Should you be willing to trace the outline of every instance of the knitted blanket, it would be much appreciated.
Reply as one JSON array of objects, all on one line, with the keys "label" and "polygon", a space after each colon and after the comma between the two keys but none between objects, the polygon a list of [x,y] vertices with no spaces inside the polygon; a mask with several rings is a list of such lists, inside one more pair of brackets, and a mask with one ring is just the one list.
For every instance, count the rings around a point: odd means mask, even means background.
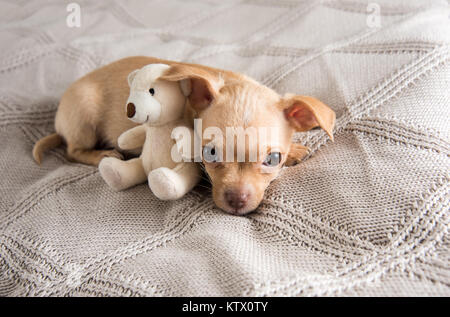
[{"label": "knitted blanket", "polygon": [[[450,70],[450,13],[447,1],[376,0],[314,1],[271,0],[117,1],[75,1],[72,5],[59,1],[0,1],[0,258],[0,296],[220,296],[450,296],[449,236]],[[60,96],[73,81],[101,65],[131,55],[145,55],[214,66],[244,73],[283,94],[288,92],[318,97],[337,112],[334,143],[320,130],[296,134],[295,141],[311,148],[311,154],[299,165],[285,169],[270,186],[258,211],[244,217],[232,216],[215,208],[209,192],[199,187],[177,202],[158,201],[145,184],[115,194],[103,181],[96,168],[66,161],[61,148],[47,152],[41,167],[34,162],[30,153],[36,140],[54,131],[54,116]]]}]

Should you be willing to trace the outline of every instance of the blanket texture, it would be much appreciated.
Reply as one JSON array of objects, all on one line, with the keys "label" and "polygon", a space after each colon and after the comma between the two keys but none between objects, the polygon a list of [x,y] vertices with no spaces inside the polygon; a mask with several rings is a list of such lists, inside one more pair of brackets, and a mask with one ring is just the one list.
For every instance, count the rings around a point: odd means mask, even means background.
[{"label": "blanket texture", "polygon": [[[204,0],[182,1],[78,1],[68,8],[63,1],[1,1],[0,11],[0,296],[188,296],[192,295],[241,296],[415,296],[450,296],[449,236],[450,38],[449,7],[447,1],[378,1]],[[31,150],[36,140],[54,131],[54,115],[61,93],[76,79],[99,66],[130,55],[144,55],[203,64],[242,72],[278,91],[317,96],[338,113],[334,143],[320,129],[295,135],[296,141],[310,147],[312,152],[300,165],[283,169],[281,176],[271,184],[257,212],[245,217],[229,216],[215,207],[209,193],[198,188],[177,202],[159,202],[145,184],[119,193],[112,192],[100,177],[97,168],[68,162],[61,148],[48,152],[40,168],[32,159]]]}]

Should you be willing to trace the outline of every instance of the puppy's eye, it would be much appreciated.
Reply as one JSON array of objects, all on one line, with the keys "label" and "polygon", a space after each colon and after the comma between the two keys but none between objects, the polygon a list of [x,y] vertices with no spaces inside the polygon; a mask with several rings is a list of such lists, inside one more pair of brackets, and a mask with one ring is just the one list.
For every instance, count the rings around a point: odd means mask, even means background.
[{"label": "puppy's eye", "polygon": [[150,88],[149,91],[149,92],[152,96],[156,93],[155,92],[154,88]]},{"label": "puppy's eye", "polygon": [[203,147],[203,157],[206,162],[211,163],[215,163],[220,161],[220,159],[218,151],[214,146],[210,145],[207,145]]},{"label": "puppy's eye", "polygon": [[270,167],[275,167],[279,165],[281,161],[281,157],[282,157],[280,152],[271,152],[266,158],[264,162],[263,161],[263,165]]}]

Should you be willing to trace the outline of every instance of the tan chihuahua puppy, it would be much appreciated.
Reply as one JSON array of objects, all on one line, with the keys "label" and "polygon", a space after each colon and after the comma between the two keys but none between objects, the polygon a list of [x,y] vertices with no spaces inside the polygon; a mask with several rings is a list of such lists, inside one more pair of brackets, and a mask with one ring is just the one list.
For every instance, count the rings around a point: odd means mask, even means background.
[{"label": "tan chihuahua puppy", "polygon": [[[55,123],[56,132],[38,141],[33,150],[34,159],[40,164],[43,151],[56,147],[65,142],[67,146],[67,155],[69,159],[86,164],[97,165],[104,156],[122,157],[116,142],[120,134],[136,125],[127,118],[125,108],[129,92],[127,77],[130,72],[152,63],[163,63],[171,66],[160,79],[173,81],[190,80],[191,92],[188,99],[193,118],[202,119],[201,127],[195,131],[201,137],[202,155],[206,171],[212,183],[213,200],[218,207],[231,214],[242,215],[255,210],[262,200],[265,190],[273,179],[277,177],[282,166],[289,165],[301,160],[307,153],[307,148],[291,142],[294,131],[307,131],[318,126],[326,131],[331,139],[335,121],[335,114],[333,110],[315,98],[296,95],[287,95],[282,97],[271,89],[241,74],[198,65],[174,62],[147,57],[129,57],[103,67],[88,74],[72,84],[62,97],[56,116]],[[269,130],[268,138],[260,138],[259,133],[255,138],[247,135],[244,144],[244,159],[238,159],[239,154],[233,151],[241,146],[234,135],[228,136],[227,129],[250,128]],[[206,133],[211,127],[228,137],[220,142]],[[100,144],[115,149],[109,150],[95,148]],[[251,159],[251,153],[256,153],[256,159]]]}]

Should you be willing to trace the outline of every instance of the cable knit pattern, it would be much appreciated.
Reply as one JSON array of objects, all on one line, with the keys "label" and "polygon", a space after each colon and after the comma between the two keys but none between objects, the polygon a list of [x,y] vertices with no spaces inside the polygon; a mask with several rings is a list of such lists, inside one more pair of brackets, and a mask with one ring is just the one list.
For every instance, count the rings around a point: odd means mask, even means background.
[{"label": "cable knit pattern", "polygon": [[[8,296],[350,296],[450,296],[449,230],[450,79],[449,2],[437,0],[371,1],[379,5],[379,27],[367,22],[373,12],[364,0],[331,1],[258,0],[130,1],[77,1],[81,10],[81,27],[68,28],[66,4],[57,1],[2,1],[0,13],[0,132],[0,296]],[[199,187],[179,201],[158,201],[144,184],[120,193],[112,192],[102,180],[96,168],[66,161],[61,148],[48,152],[41,168],[32,161],[31,150],[36,140],[54,131],[53,125],[58,99],[71,82],[97,67],[129,55],[144,55],[209,65],[245,73],[283,94],[287,92],[316,96],[337,111],[334,143],[320,130],[295,134],[295,141],[311,147],[311,152],[300,165],[285,169],[270,186],[258,211],[246,217],[231,216],[216,209],[208,192]]]}]

